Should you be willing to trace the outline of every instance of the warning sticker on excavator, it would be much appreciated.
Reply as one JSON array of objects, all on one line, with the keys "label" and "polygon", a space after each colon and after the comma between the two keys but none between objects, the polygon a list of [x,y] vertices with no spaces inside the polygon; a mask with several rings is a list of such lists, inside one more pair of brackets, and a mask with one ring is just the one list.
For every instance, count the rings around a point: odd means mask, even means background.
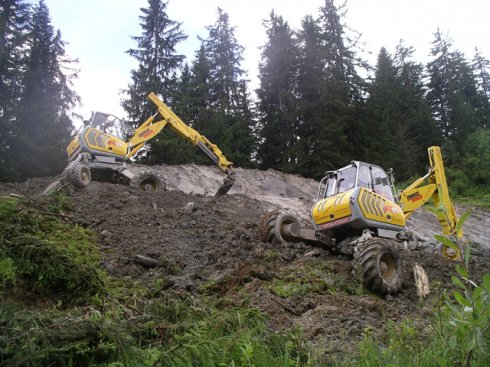
[{"label": "warning sticker on excavator", "polygon": [[350,218],[350,216],[343,218],[327,223],[323,224],[319,226],[321,229],[325,229],[333,227],[339,225],[344,224],[349,222]]},{"label": "warning sticker on excavator", "polygon": [[416,192],[407,196],[407,200],[413,202],[423,199],[423,197],[417,190]]},{"label": "warning sticker on excavator", "polygon": [[144,138],[145,138],[151,135],[152,133],[153,135],[153,130],[152,130],[148,128],[148,129],[145,130],[139,134],[138,135],[139,137]]},{"label": "warning sticker on excavator", "polygon": [[107,144],[109,145],[121,147],[123,146],[122,142],[117,141],[109,140]]}]

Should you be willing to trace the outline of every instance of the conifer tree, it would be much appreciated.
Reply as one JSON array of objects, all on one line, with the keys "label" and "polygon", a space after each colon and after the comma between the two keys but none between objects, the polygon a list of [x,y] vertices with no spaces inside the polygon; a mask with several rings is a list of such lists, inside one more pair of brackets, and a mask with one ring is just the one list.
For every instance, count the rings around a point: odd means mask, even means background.
[{"label": "conifer tree", "polygon": [[320,132],[325,121],[325,115],[327,103],[326,88],[326,80],[324,70],[325,57],[322,46],[321,31],[319,24],[312,16],[306,16],[302,21],[301,27],[298,33],[299,57],[296,93],[298,104],[298,172],[309,177],[317,176],[322,169],[324,163],[317,153],[320,142],[319,140]]},{"label": "conifer tree", "polygon": [[427,66],[430,80],[428,86],[429,90],[427,97],[431,107],[433,115],[439,126],[446,141],[454,147],[455,151],[461,153],[462,145],[471,132],[483,126],[484,122],[481,118],[482,99],[477,89],[477,83],[471,67],[461,52],[453,50],[452,41],[437,29],[431,52],[433,59]]},{"label": "conifer tree", "polygon": [[13,147],[16,159],[16,167],[22,178],[34,176],[52,175],[61,171],[66,165],[66,154],[65,149],[69,139],[72,127],[72,123],[69,116],[70,110],[80,99],[72,89],[72,80],[78,72],[69,66],[76,61],[66,57],[64,48],[65,44],[59,31],[55,32],[52,26],[48,8],[42,0],[34,7],[28,37],[28,53],[23,81],[24,88],[21,96],[17,115],[16,126],[17,135]]},{"label": "conifer tree", "polygon": [[321,29],[320,33],[324,64],[325,93],[323,97],[326,101],[325,112],[323,117],[324,122],[319,133],[319,142],[314,153],[322,166],[317,168],[317,172],[325,171],[325,167],[332,166],[337,167],[342,164],[346,164],[356,157],[363,157],[364,149],[360,143],[363,135],[361,113],[365,83],[358,73],[358,68],[365,68],[366,64],[356,55],[357,48],[354,41],[346,33],[346,28],[343,23],[345,4],[336,8],[333,0],[326,0],[324,6],[320,8],[320,15],[318,21]]},{"label": "conifer tree", "polygon": [[413,55],[415,51],[412,47],[405,47],[401,41],[396,49],[394,57],[394,62],[397,69],[398,83],[400,89],[400,102],[399,107],[401,118],[397,123],[401,126],[399,131],[403,131],[403,126],[406,126],[406,137],[403,144],[398,145],[398,149],[401,159],[393,166],[399,173],[399,178],[407,178],[415,176],[424,171],[427,164],[427,148],[433,145],[441,145],[442,141],[441,133],[430,111],[430,107],[425,97],[427,93],[427,89],[424,83],[424,69],[423,65],[417,62],[413,61]]},{"label": "conifer tree", "polygon": [[260,143],[258,151],[257,158],[263,169],[274,168],[289,172],[294,171],[297,162],[296,155],[297,115],[297,107],[294,93],[298,58],[298,50],[293,37],[293,33],[288,24],[282,17],[277,15],[272,11],[269,19],[263,23],[266,28],[267,42],[262,49],[262,57],[259,69],[260,88],[256,91],[259,100],[258,109],[260,115],[259,130]]},{"label": "conifer tree", "polygon": [[247,81],[245,77],[245,72],[241,67],[243,46],[239,45],[234,34],[236,29],[230,25],[228,14],[218,7],[218,16],[215,24],[208,26],[207,29],[209,34],[207,38],[202,40],[205,62],[208,73],[208,94],[207,105],[210,109],[206,115],[206,120],[200,120],[199,125],[203,127],[202,133],[219,146],[229,160],[238,165],[245,166],[249,165],[253,147],[253,138],[252,133],[253,121],[250,106],[250,97],[247,91]]},{"label": "conifer tree", "polygon": [[17,107],[22,90],[22,74],[25,68],[26,49],[25,45],[28,30],[30,6],[22,0],[4,0],[0,2],[0,181],[10,180],[15,178],[12,165],[13,161],[12,150],[12,140],[14,139],[15,117]]},{"label": "conifer tree", "polygon": [[487,130],[490,126],[490,60],[489,60],[483,56],[478,48],[475,48],[475,53],[472,64],[474,74],[476,78],[478,91],[481,95],[482,105],[481,112],[482,128]]},{"label": "conifer tree", "polygon": [[[188,37],[181,31],[181,23],[170,19],[166,13],[168,3],[161,0],[148,0],[148,7],[140,9],[142,14],[139,18],[142,31],[141,35],[132,37],[137,42],[137,48],[126,51],[139,62],[137,69],[131,71],[131,83],[125,91],[127,98],[122,101],[122,105],[135,127],[138,126],[155,112],[154,106],[145,99],[150,92],[156,93],[168,104],[172,107],[172,97],[175,93],[176,75],[185,57],[176,52],[176,46]],[[178,137],[168,132],[163,132],[149,142],[145,159],[150,163],[154,164],[158,163],[171,162],[173,153],[169,148],[168,139],[174,139],[174,144]]]},{"label": "conifer tree", "polygon": [[399,108],[401,96],[401,89],[400,82],[398,78],[398,71],[394,64],[393,58],[388,53],[384,46],[380,51],[378,55],[373,82],[368,88],[369,96],[366,109],[367,115],[365,119],[366,127],[366,132],[363,140],[363,144],[366,149],[365,160],[369,162],[374,163],[386,168],[395,166],[397,158],[397,146],[401,143],[398,139],[406,139],[407,127],[400,123],[401,115]]},{"label": "conifer tree", "polygon": [[174,91],[173,86],[175,81],[174,74],[181,66],[184,59],[184,55],[177,54],[175,49],[178,44],[187,38],[181,28],[181,23],[170,19],[166,12],[168,3],[161,0],[148,0],[148,7],[140,9],[142,14],[139,18],[142,31],[141,35],[130,37],[137,42],[137,48],[128,50],[127,53],[138,61],[138,68],[131,71],[131,82],[126,91],[127,97],[122,104],[129,117],[137,124],[153,113],[152,105],[146,101],[147,95],[152,91],[163,98],[165,102],[170,103],[170,97]]},{"label": "conifer tree", "polygon": [[369,85],[365,124],[366,131],[364,143],[366,147],[366,160],[377,164],[385,168],[393,168],[398,178],[406,179],[421,172],[427,161],[427,148],[439,142],[438,130],[436,126],[424,97],[425,91],[422,79],[423,66],[412,61],[413,49],[405,47],[400,42],[394,56],[389,55],[385,48],[380,49],[373,82]]}]

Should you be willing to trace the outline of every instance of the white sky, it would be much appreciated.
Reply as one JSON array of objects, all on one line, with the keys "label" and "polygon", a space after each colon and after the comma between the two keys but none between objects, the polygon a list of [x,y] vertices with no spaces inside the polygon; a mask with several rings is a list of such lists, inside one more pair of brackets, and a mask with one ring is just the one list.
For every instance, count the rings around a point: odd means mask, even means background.
[{"label": "white sky", "polygon": [[[76,91],[82,98],[83,104],[79,110],[87,118],[92,109],[123,116],[124,112],[120,106],[120,90],[126,88],[130,80],[130,70],[137,65],[124,51],[137,46],[130,36],[140,35],[139,19],[141,7],[147,7],[147,0],[45,0],[51,15],[53,26],[61,31],[64,40],[68,43],[66,49],[70,57],[78,58],[80,72],[75,84]],[[347,13],[345,21],[349,27],[362,33],[362,39],[366,44],[365,48],[372,53],[367,58],[374,67],[378,50],[383,46],[392,54],[399,40],[403,38],[405,46],[413,46],[416,50],[416,59],[421,62],[427,62],[434,33],[438,27],[450,35],[456,48],[465,53],[471,59],[477,46],[488,59],[490,51],[488,39],[490,29],[488,18],[490,14],[490,0],[347,0]],[[205,39],[208,35],[205,27],[216,23],[218,6],[230,15],[230,24],[236,28],[235,35],[239,43],[245,47],[243,68],[247,70],[252,90],[258,86],[257,69],[260,56],[259,47],[265,43],[265,32],[261,21],[268,19],[271,9],[288,21],[291,27],[297,29],[303,17],[307,14],[317,17],[324,0],[169,0],[167,11],[170,18],[182,23],[182,29],[190,37],[179,46],[178,51],[186,55],[189,63],[193,61],[195,52],[199,47],[198,35]]]}]

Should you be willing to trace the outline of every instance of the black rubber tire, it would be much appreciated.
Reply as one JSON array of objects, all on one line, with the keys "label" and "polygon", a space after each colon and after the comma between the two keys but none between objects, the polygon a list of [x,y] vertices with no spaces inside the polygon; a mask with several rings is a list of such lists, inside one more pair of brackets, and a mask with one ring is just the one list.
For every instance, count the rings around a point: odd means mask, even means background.
[{"label": "black rubber tire", "polygon": [[91,174],[90,167],[80,162],[77,162],[71,166],[68,170],[67,175],[69,181],[75,189],[80,190],[86,188],[90,184],[91,180]]},{"label": "black rubber tire", "polygon": [[389,294],[396,294],[400,289],[401,285],[402,263],[394,242],[387,239],[373,238],[357,246],[357,250],[354,256],[355,266],[353,266],[361,272],[364,287],[369,290],[382,296]]},{"label": "black rubber tire", "polygon": [[156,192],[160,190],[165,191],[165,186],[161,179],[153,173],[147,172],[142,172],[135,175],[131,180],[129,186],[129,190],[131,194],[135,194],[139,192]]},{"label": "black rubber tire", "polygon": [[295,239],[287,236],[282,230],[282,227],[287,224],[295,223],[299,224],[297,217],[290,213],[286,212],[280,212],[278,209],[273,211],[269,212],[263,216],[259,225],[259,235],[263,242],[268,242],[273,243],[284,244],[290,242],[295,242]]}]

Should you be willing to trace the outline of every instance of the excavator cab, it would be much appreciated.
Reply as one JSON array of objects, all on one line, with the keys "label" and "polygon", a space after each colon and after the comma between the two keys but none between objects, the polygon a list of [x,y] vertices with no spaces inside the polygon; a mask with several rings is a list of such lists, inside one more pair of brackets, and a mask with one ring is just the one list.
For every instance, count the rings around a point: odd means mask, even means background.
[{"label": "excavator cab", "polygon": [[370,164],[354,160],[351,164],[338,170],[326,172],[326,176],[321,180],[317,196],[317,201],[319,201],[338,194],[343,193],[358,187],[364,187],[382,196],[391,201],[394,201],[394,190],[392,177],[386,173],[383,169],[375,165]]},{"label": "excavator cab", "polygon": [[86,122],[88,126],[103,132],[111,135],[121,140],[125,140],[129,135],[132,129],[126,122],[114,115],[96,111],[92,113],[91,119]]}]

